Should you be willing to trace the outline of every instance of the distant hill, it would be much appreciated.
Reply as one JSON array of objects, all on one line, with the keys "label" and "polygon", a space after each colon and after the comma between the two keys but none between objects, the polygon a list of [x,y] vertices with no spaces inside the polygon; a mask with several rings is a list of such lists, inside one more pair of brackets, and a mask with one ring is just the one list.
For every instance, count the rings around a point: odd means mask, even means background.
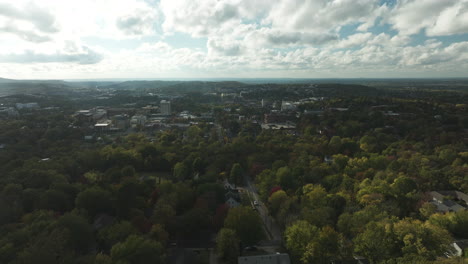
[{"label": "distant hill", "polygon": [[128,90],[147,89],[151,90],[154,89],[158,89],[165,92],[208,92],[216,90],[220,90],[241,87],[247,85],[241,82],[231,81],[223,81],[219,82],[209,81],[124,81],[126,82],[116,83],[104,86],[102,87],[115,89],[120,90]]},{"label": "distant hill", "polygon": [[0,78],[0,96],[3,96],[19,94],[38,94],[61,95],[65,95],[70,93],[75,86],[60,80],[16,80],[10,79]]}]

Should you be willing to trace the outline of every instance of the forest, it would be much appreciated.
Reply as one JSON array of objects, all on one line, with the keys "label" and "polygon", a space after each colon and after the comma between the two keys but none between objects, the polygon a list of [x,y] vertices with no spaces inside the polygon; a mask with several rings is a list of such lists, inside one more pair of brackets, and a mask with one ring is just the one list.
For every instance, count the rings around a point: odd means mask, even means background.
[{"label": "forest", "polygon": [[[66,96],[32,98],[28,95],[15,95],[1,100],[39,100],[41,106],[59,106],[60,110],[21,110],[17,118],[0,118],[0,263],[97,263],[171,263],[181,249],[197,248],[190,263],[211,263],[207,254],[215,254],[218,263],[237,263],[238,255],[253,254],[247,248],[263,252],[262,243],[273,236],[245,190],[254,188],[269,217],[278,228],[281,236],[273,251],[288,253],[292,263],[356,263],[358,257],[373,263],[462,263],[468,259],[467,249],[459,256],[455,256],[453,242],[468,239],[468,203],[447,194],[443,199],[459,204],[463,210],[441,212],[432,201],[431,192],[455,191],[468,194],[468,91],[461,89],[423,89],[407,91],[402,88],[374,88],[365,86],[322,84],[310,90],[307,85],[273,85],[244,85],[249,91],[243,100],[259,100],[264,97],[272,101],[282,98],[294,100],[315,95],[324,98],[299,105],[293,118],[295,129],[263,130],[258,120],[272,109],[244,103],[240,100],[222,101],[214,96],[186,91],[186,85],[172,103],[176,111],[189,110],[196,114],[212,110],[214,122],[193,121],[187,129],[176,128],[160,131],[108,134],[96,132],[94,140],[83,140],[89,131],[78,124],[72,113],[94,101],[74,100]],[[134,103],[144,105],[154,99],[129,93],[119,97],[120,89],[116,96],[108,101],[114,104]],[[239,205],[231,208],[226,202],[226,195],[239,195]],[[230,193],[225,184],[236,187]],[[228,89],[238,84],[230,83]]]}]

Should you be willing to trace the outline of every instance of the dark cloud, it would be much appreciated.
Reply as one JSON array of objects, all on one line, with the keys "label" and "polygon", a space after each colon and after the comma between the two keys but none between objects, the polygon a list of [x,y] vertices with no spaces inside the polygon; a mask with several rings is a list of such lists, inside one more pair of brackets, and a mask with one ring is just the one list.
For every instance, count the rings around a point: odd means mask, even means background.
[{"label": "dark cloud", "polygon": [[81,47],[79,52],[71,53],[61,51],[51,54],[38,53],[34,51],[28,50],[22,53],[16,54],[10,54],[0,55],[0,63],[52,63],[56,62],[65,63],[91,64],[95,64],[99,62],[103,59],[102,55],[86,47]]}]

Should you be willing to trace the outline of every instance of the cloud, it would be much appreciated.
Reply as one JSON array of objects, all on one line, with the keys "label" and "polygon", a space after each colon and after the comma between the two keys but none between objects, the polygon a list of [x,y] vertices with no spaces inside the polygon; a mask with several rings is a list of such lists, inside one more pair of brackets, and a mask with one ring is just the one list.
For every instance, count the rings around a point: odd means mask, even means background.
[{"label": "cloud", "polygon": [[3,16],[13,20],[20,20],[28,22],[34,26],[38,30],[42,32],[49,33],[54,33],[58,31],[58,28],[55,21],[55,17],[49,12],[33,3],[29,3],[25,4],[19,8],[7,3],[0,3],[0,16]]},{"label": "cloud", "polygon": [[161,0],[160,5],[159,6],[164,17],[163,29],[167,32],[177,31],[191,34],[192,36],[197,37],[208,36],[213,32],[217,32],[223,24],[232,20],[240,20],[240,15],[238,7],[231,1],[201,0],[181,0],[177,1],[169,0]]},{"label": "cloud", "polygon": [[30,30],[24,30],[19,28],[14,24],[6,24],[2,26],[0,26],[0,32],[13,34],[22,39],[31,42],[36,42],[36,43],[49,41],[52,39],[48,36],[39,34],[34,31]]},{"label": "cloud", "polygon": [[131,8],[128,13],[120,16],[116,20],[116,24],[117,28],[125,34],[129,36],[133,36],[150,35],[155,33],[155,25],[158,20],[159,13],[157,9],[146,5],[141,5],[132,10]]},{"label": "cloud", "polygon": [[340,41],[336,46],[338,48],[349,48],[362,45],[367,43],[371,38],[373,36],[372,33],[366,32],[368,33],[359,33],[348,36],[347,38]]},{"label": "cloud", "polygon": [[468,33],[468,0],[446,0],[442,1],[438,0],[402,0],[392,12],[388,20],[394,29],[398,30],[400,34],[407,35],[411,35],[419,33],[423,29],[428,36],[443,36]]},{"label": "cloud", "polygon": [[239,41],[231,40],[227,40],[220,38],[216,39],[209,39],[207,43],[208,51],[208,53],[213,55],[230,56],[237,56],[242,55],[243,51],[243,47]]},{"label": "cloud", "polygon": [[32,50],[25,50],[19,53],[0,54],[0,63],[66,63],[89,64],[95,64],[99,62],[103,59],[103,56],[95,51],[86,46],[82,46],[75,44],[77,43],[68,42],[61,50],[57,50],[51,53],[39,52]]},{"label": "cloud", "polygon": [[118,29],[119,29],[127,35],[141,35],[150,34],[153,32],[152,25],[154,23],[152,18],[139,15],[140,14],[132,14],[134,15],[125,16],[117,18],[116,25]]},{"label": "cloud", "polygon": [[267,41],[271,44],[276,46],[277,45],[287,45],[292,44],[305,45],[309,44],[310,45],[321,45],[338,39],[338,36],[335,34],[320,34],[304,32],[284,32],[277,30],[268,30],[266,37]]},{"label": "cloud", "polygon": [[270,24],[275,28],[279,28],[297,31],[316,32],[327,32],[335,30],[344,25],[358,22],[362,23],[366,22],[370,25],[373,25],[375,17],[369,15],[379,8],[377,1],[371,0],[281,0],[274,7],[263,22]]}]

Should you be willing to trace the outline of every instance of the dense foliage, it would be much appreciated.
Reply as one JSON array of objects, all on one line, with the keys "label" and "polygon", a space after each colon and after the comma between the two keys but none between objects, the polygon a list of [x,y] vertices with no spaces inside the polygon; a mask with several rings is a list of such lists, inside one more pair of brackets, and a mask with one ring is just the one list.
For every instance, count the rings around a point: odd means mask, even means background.
[{"label": "dense foliage", "polygon": [[[463,101],[468,96],[462,91],[447,91],[438,99],[438,91],[425,91],[411,97],[397,89],[380,90],[360,87],[335,87],[326,94],[326,84],[317,88],[326,98],[300,105],[296,130],[262,130],[254,118],[268,110],[235,102],[226,103],[211,99],[197,105],[193,95],[173,101],[176,107],[183,107],[184,102],[200,112],[211,108],[216,122],[198,122],[186,130],[177,129],[126,134],[99,134],[99,140],[83,141],[89,130],[76,124],[72,114],[79,102],[68,102],[62,98],[65,108],[61,111],[35,111],[24,113],[17,119],[0,119],[0,143],[5,145],[0,152],[0,263],[166,263],[171,244],[209,246],[215,233],[218,253],[226,262],[234,263],[242,247],[253,245],[266,238],[261,217],[244,200],[244,205],[230,210],[226,205],[223,182],[227,180],[237,186],[245,186],[252,182],[283,234],[283,244],[295,263],[326,263],[350,260],[359,255],[374,263],[428,263],[438,261],[451,251],[454,238],[468,238],[468,211],[439,213],[430,205],[427,192],[437,190],[455,190],[468,193],[468,151],[466,147],[467,111]],[[276,96],[302,97],[310,91],[292,90],[272,89],[271,100]],[[223,110],[227,103],[248,118],[240,121],[236,112]],[[307,114],[307,110],[321,110],[320,114]],[[251,92],[251,100],[261,95]],[[348,108],[334,112],[333,108]]]}]

